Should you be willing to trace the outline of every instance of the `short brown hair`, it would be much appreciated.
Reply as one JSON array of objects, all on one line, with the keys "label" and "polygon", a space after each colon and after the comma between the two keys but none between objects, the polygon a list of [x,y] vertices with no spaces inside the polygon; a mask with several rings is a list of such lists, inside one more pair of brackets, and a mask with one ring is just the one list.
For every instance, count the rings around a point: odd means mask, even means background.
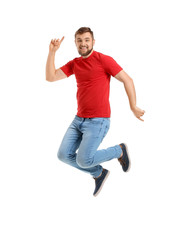
[{"label": "short brown hair", "polygon": [[93,39],[94,39],[94,35],[92,30],[88,27],[82,27],[78,29],[75,34],[75,39],[77,34],[82,34],[87,32],[91,32],[89,33],[91,34]]}]

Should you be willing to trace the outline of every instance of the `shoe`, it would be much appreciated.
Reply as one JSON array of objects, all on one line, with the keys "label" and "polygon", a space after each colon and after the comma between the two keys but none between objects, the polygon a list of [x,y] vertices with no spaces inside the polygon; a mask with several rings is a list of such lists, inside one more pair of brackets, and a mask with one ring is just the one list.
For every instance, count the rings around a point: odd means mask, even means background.
[{"label": "shoe", "polygon": [[94,178],[95,180],[95,189],[93,195],[96,197],[100,192],[106,180],[109,175],[110,172],[106,169],[103,169],[102,173],[100,177]]},{"label": "shoe", "polygon": [[118,160],[122,166],[124,172],[127,172],[130,168],[130,161],[128,156],[127,147],[123,142],[121,145],[120,143],[120,147],[121,147],[123,152],[123,156],[120,158],[118,158]]}]

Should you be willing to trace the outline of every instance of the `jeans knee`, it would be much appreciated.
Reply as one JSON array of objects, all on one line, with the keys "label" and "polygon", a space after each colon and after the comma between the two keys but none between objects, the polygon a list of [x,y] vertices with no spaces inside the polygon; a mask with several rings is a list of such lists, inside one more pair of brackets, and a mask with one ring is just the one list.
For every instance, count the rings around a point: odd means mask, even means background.
[{"label": "jeans knee", "polygon": [[80,158],[79,155],[76,159],[77,164],[82,168],[90,168],[92,164],[92,161],[91,160],[93,159],[82,156]]},{"label": "jeans knee", "polygon": [[59,149],[57,153],[57,155],[58,159],[64,162],[66,161],[67,157],[67,156],[66,152],[61,149]]}]

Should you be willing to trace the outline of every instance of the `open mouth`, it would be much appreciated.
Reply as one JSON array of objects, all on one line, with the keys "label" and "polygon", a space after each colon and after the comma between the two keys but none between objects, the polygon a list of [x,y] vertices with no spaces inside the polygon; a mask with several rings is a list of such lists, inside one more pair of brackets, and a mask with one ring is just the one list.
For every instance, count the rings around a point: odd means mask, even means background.
[{"label": "open mouth", "polygon": [[87,47],[80,47],[81,50],[87,50]]}]

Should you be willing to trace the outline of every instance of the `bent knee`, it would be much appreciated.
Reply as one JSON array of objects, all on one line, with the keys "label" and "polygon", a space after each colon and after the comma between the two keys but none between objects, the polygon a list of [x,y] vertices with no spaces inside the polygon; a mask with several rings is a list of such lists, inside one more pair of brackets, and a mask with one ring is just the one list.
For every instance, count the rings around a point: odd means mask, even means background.
[{"label": "bent knee", "polygon": [[78,165],[82,168],[90,168],[92,164],[92,158],[81,157],[77,157],[76,161]]},{"label": "bent knee", "polygon": [[58,159],[62,161],[66,161],[67,159],[67,155],[66,151],[64,151],[61,149],[59,149],[57,153],[57,155]]}]

